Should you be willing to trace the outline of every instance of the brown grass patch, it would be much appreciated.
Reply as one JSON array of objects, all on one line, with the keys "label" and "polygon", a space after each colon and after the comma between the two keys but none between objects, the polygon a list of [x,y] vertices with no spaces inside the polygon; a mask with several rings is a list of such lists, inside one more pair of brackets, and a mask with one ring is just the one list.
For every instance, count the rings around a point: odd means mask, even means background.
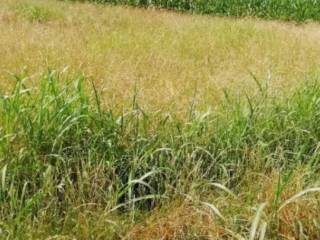
[{"label": "brown grass patch", "polygon": [[147,240],[151,239],[158,240],[174,240],[201,239],[206,240],[220,239],[225,233],[224,229],[209,215],[193,206],[186,203],[178,204],[176,203],[164,210],[162,209],[153,211],[150,217],[146,221],[146,222],[135,226],[131,229],[125,239],[134,239]]}]

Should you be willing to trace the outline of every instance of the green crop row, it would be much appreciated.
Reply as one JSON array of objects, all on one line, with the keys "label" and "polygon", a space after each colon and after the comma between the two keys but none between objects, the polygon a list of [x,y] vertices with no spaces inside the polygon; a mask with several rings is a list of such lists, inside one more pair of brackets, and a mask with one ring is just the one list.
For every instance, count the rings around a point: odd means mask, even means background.
[{"label": "green crop row", "polygon": [[221,16],[237,16],[235,17],[251,16],[274,19],[302,21],[309,20],[320,20],[320,0],[89,0],[98,3],[125,4],[135,6],[152,6],[181,11],[189,11],[204,14],[209,14]]}]

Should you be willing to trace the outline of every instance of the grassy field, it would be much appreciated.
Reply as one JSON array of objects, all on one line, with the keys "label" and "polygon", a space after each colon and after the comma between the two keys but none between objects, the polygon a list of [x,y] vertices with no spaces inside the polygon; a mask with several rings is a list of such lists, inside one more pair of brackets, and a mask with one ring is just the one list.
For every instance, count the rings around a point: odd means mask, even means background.
[{"label": "grassy field", "polygon": [[88,78],[93,78],[102,90],[108,104],[129,106],[135,88],[139,90],[139,102],[146,109],[153,111],[157,110],[183,112],[196,97],[198,106],[214,105],[221,100],[221,93],[224,88],[232,88],[241,95],[256,88],[251,72],[262,82],[268,81],[276,89],[288,89],[317,72],[320,59],[320,48],[318,42],[320,34],[317,24],[296,25],[250,19],[235,20],[224,18],[215,18],[177,14],[162,11],[98,6],[87,4],[70,4],[61,2],[28,0],[22,1],[1,1],[1,26],[0,49],[3,54],[0,60],[0,85],[10,84],[13,74],[25,72],[34,79],[50,68],[61,71],[65,68],[68,75],[75,75],[81,72]]},{"label": "grassy field", "polygon": [[249,240],[262,239],[320,239],[319,205],[320,201],[319,157],[320,76],[318,72],[320,60],[320,25],[313,23],[296,24],[247,18],[239,19],[198,16],[153,9],[146,9],[49,0],[2,0],[0,4],[0,125],[0,239],[65,239],[200,240],[233,239]]}]

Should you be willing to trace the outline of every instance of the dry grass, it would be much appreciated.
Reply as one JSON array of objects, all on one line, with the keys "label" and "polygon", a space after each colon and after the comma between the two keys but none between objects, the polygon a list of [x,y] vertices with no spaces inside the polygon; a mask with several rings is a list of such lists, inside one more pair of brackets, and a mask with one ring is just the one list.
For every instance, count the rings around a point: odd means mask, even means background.
[{"label": "dry grass", "polygon": [[154,210],[151,216],[147,219],[146,223],[135,225],[128,233],[125,239],[134,239],[147,240],[151,239],[158,240],[169,240],[174,239],[178,240],[189,239],[218,239],[223,236],[225,232],[222,226],[219,226],[214,220],[210,214],[203,212],[189,204],[181,202],[171,204],[171,205],[164,210]]},{"label": "dry grass", "polygon": [[[106,94],[108,103],[121,105],[131,99],[135,86],[139,89],[139,101],[145,108],[184,111],[195,96],[199,105],[214,105],[221,96],[221,89],[226,88],[250,92],[250,88],[255,88],[250,72],[254,73],[261,82],[270,77],[275,88],[289,87],[305,79],[305,75],[317,71],[320,61],[320,48],[318,42],[320,31],[318,24],[306,24],[297,26],[289,23],[269,22],[253,19],[232,19],[185,15],[172,12],[115,7],[78,3],[67,3],[50,0],[43,1],[37,0],[3,0],[0,5],[0,50],[1,54],[0,65],[0,85],[10,84],[10,74],[25,71],[31,74],[39,74],[49,67],[60,69],[67,67],[70,74],[82,73],[95,79]],[[38,12],[29,11],[36,7]]]},{"label": "dry grass", "polygon": [[[316,160],[318,156],[319,128],[315,130],[319,111],[317,85],[295,95],[296,101],[275,105],[271,102],[261,106],[248,104],[243,106],[236,101],[227,106],[226,117],[212,118],[200,114],[180,129],[182,122],[174,120],[167,130],[156,126],[149,131],[159,131],[160,142],[155,142],[153,134],[140,135],[138,127],[152,122],[139,121],[140,111],[133,111],[131,121],[125,122],[125,131],[119,130],[117,117],[111,117],[108,111],[101,113],[98,97],[96,110],[91,111],[79,80],[76,84],[78,92],[71,91],[56,95],[54,82],[47,85],[48,77],[37,77],[49,68],[64,70],[66,75],[77,75],[81,73],[96,81],[105,98],[105,103],[112,105],[111,110],[130,104],[136,87],[140,105],[148,110],[171,111],[176,114],[184,113],[195,97],[199,110],[219,102],[225,87],[245,96],[244,92],[253,93],[257,87],[251,73],[260,81],[269,80],[273,90],[289,90],[312,74],[317,74],[320,61],[320,25],[312,23],[298,25],[273,21],[269,22],[255,19],[232,19],[182,14],[160,10],[127,8],[46,0],[1,0],[0,5],[0,88],[8,89],[13,81],[12,74],[24,72],[35,84],[38,78],[44,87],[34,99],[25,97],[19,88],[14,96],[21,96],[21,102],[5,97],[1,98],[3,104],[0,133],[4,135],[1,139],[1,184],[21,192],[21,206],[25,203],[26,209],[18,208],[14,193],[3,188],[3,213],[8,219],[0,219],[0,235],[3,228],[8,239],[17,239],[17,232],[26,239],[149,239],[178,240],[253,239],[259,235],[261,239],[314,239],[320,239],[319,190],[295,198],[296,194],[319,185]],[[164,191],[164,196],[154,210],[146,203],[144,208],[136,209],[132,200],[149,195],[148,181]],[[211,166],[213,158],[220,159],[221,175],[208,177],[201,164]],[[173,180],[157,175],[157,168],[162,169],[162,156],[178,178]],[[58,156],[64,160],[61,168],[39,161],[46,156]],[[24,200],[24,191],[30,184],[30,202]],[[45,200],[37,199],[38,188],[47,194]],[[62,173],[68,179],[76,178],[75,182],[60,180]],[[51,99],[65,103],[61,110]],[[110,211],[125,203],[124,211]],[[65,199],[61,202],[60,189],[64,189]],[[135,192],[133,183],[143,183]],[[166,145],[172,153],[172,160],[167,154]],[[222,183],[231,188],[233,195],[228,192]],[[247,113],[249,105],[258,107]],[[291,156],[286,158],[281,149],[288,147],[284,152]],[[25,159],[29,160],[29,167],[25,172],[20,170],[28,167]],[[10,136],[21,136],[17,139],[7,140]],[[206,132],[209,126],[218,129]],[[33,206],[38,208],[35,219]],[[39,179],[47,179],[37,186]],[[15,217],[15,210],[23,215]],[[210,184],[213,179],[221,184]],[[267,235],[263,238],[264,225]],[[185,146],[193,145],[189,151]],[[304,164],[309,159],[310,165]]]},{"label": "dry grass", "polygon": [[[240,185],[235,197],[231,198],[223,194],[219,196],[216,192],[209,195],[204,195],[198,194],[190,197],[195,198],[201,198],[213,203],[220,209],[225,218],[225,221],[221,221],[207,208],[202,205],[195,204],[195,201],[184,200],[172,203],[168,206],[153,210],[151,214],[143,223],[134,225],[128,232],[124,239],[155,239],[160,240],[195,239],[215,240],[218,239],[249,239],[249,235],[252,223],[254,220],[259,204],[266,203],[266,207],[263,209],[261,218],[258,225],[258,230],[260,230],[263,222],[266,223],[269,238],[264,239],[282,239],[303,239],[307,236],[311,239],[319,239],[319,219],[318,212],[319,202],[318,193],[300,198],[296,202],[289,204],[280,211],[276,201],[279,182],[278,180],[282,178],[281,173],[274,171],[268,175],[252,174],[248,174],[245,179]],[[281,193],[279,203],[282,203],[297,193],[303,191],[306,186],[306,169],[296,169],[292,174]],[[256,237],[260,235],[257,232]]]},{"label": "dry grass", "polygon": [[[255,239],[259,239],[262,223],[266,223],[268,233],[266,237],[260,239],[284,239],[288,240],[301,239],[319,239],[319,218],[318,214],[319,204],[319,193],[302,198],[289,205],[276,215],[277,209],[273,205],[276,196],[279,173],[274,172],[267,176],[254,176],[250,174],[246,176],[247,182],[241,184],[235,198],[231,198],[223,194],[219,195],[215,191],[210,194],[189,196],[195,199],[200,198],[209,202],[213,202],[221,211],[225,218],[223,222],[205,206],[186,199],[173,201],[167,205],[157,208],[140,218],[135,216],[135,223],[129,221],[134,219],[130,214],[122,217],[109,214],[89,205],[75,210],[67,215],[61,235],[55,235],[56,239],[93,239],[154,240],[216,240],[220,239],[241,240],[249,239],[250,232],[259,204],[268,203],[262,213]],[[302,184],[305,180],[302,173],[306,171],[301,169],[296,171],[281,196],[281,201],[284,201],[303,189]],[[39,219],[39,228],[30,229],[29,239],[42,238],[49,234],[53,226],[45,225],[47,220],[43,214],[43,222]],[[255,185],[251,184],[254,179]]]}]

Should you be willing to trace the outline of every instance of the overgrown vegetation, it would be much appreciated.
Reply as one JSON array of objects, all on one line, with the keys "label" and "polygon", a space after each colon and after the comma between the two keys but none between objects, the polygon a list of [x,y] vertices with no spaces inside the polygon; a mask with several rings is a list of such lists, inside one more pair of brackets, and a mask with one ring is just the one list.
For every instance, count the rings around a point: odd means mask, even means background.
[{"label": "overgrown vegetation", "polygon": [[[187,14],[177,14],[172,11],[152,11],[140,8],[50,0],[1,0],[0,8],[0,51],[2,55],[0,65],[0,239],[27,239],[192,240],[239,239],[243,240],[320,239],[319,120],[320,113],[319,44],[319,27],[317,23],[293,24],[276,21],[264,21],[255,19],[219,18]],[[317,8],[317,2],[300,1],[296,11],[290,11],[296,1],[250,1],[223,1],[151,1],[112,2],[135,5],[150,5],[218,15],[258,16],[272,18],[307,20]],[[206,12],[207,6],[216,6],[217,12]]]},{"label": "overgrown vegetation", "polygon": [[205,14],[211,14],[221,16],[235,16],[239,17],[246,16],[254,16],[272,19],[293,20],[299,21],[312,20],[320,20],[320,2],[317,0],[90,0],[100,3],[125,4],[136,6],[154,6],[163,8],[174,9],[181,11],[190,11]]},{"label": "overgrown vegetation", "polygon": [[[205,113],[199,113],[191,106],[189,118],[185,121],[178,120],[174,116],[161,113],[146,113],[140,108],[138,99],[133,99],[132,109],[119,115],[102,107],[99,90],[92,83],[91,90],[85,90],[83,76],[72,82],[55,72],[50,72],[41,78],[38,88],[29,88],[27,78],[16,77],[17,83],[9,95],[0,95],[0,150],[1,178],[0,207],[2,236],[6,238],[32,238],[67,233],[70,238],[75,230],[80,235],[78,219],[85,210],[102,213],[106,219],[112,218],[103,232],[87,232],[90,239],[113,239],[122,238],[130,224],[142,221],[145,212],[183,198],[187,204],[206,212],[206,220],[194,229],[182,234],[181,239],[217,239],[209,234],[210,230],[200,229],[213,221],[219,227],[220,233],[231,238],[237,234],[246,240],[265,233],[266,239],[278,239],[284,232],[290,236],[300,236],[293,229],[295,225],[289,226],[281,219],[281,211],[308,193],[313,194],[308,206],[299,211],[312,211],[307,217],[286,220],[300,223],[300,230],[307,236],[318,236],[318,215],[311,214],[318,206],[316,179],[318,169],[320,129],[318,123],[320,112],[320,87],[318,80],[310,81],[291,96],[274,96],[264,85],[258,84],[261,93],[255,97],[235,97],[226,91],[225,100],[219,107]],[[252,181],[247,192],[242,192],[250,174],[255,173],[267,176],[276,172],[280,173],[272,197],[261,202],[249,200],[251,194],[265,194]],[[259,209],[250,213],[254,219],[248,218],[238,223],[234,217],[238,210],[231,211],[241,201],[242,207],[252,203],[254,207],[264,202]],[[300,185],[300,196],[295,191],[288,196],[282,195],[291,188],[290,183],[300,171],[306,175]],[[129,231],[127,238],[139,239],[139,231]],[[219,198],[223,198],[224,210],[219,207]],[[129,220],[114,221],[122,216],[128,216]],[[94,231],[89,226],[87,217],[87,231]],[[213,197],[222,192],[226,193],[217,198]],[[200,233],[209,235],[201,238]],[[166,239],[179,239],[172,236]],[[121,230],[116,226],[121,223]],[[47,229],[44,235],[44,225]]]}]

